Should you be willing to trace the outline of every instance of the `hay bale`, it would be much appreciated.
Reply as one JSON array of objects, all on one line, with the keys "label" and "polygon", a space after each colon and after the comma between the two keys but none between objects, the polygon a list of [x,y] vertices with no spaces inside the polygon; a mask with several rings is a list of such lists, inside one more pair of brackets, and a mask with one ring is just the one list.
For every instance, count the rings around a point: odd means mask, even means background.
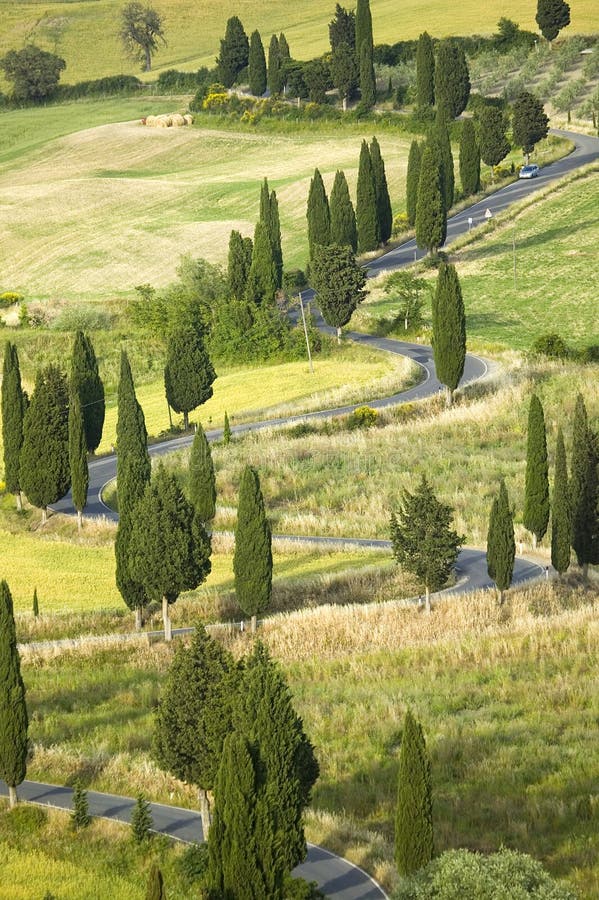
[{"label": "hay bale", "polygon": [[180,127],[186,124],[183,116],[177,113],[176,113],[171,116],[171,123],[173,127]]},{"label": "hay bale", "polygon": [[159,116],[158,118],[157,116],[155,123],[155,127],[162,128],[164,128],[169,127],[169,123],[167,122],[167,118],[164,116]]},{"label": "hay bale", "polygon": [[145,119],[144,123],[146,126],[153,127],[155,124],[156,117],[153,115],[148,115]]},{"label": "hay bale", "polygon": [[192,125],[193,123],[193,116],[190,114],[185,114],[183,117],[185,126],[186,125]]}]

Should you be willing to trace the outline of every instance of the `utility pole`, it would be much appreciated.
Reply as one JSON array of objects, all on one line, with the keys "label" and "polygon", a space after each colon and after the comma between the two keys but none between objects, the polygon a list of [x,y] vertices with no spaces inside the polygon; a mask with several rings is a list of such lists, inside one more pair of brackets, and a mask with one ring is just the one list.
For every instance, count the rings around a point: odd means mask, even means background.
[{"label": "utility pole", "polygon": [[300,290],[299,297],[301,310],[302,320],[304,331],[311,374],[314,374],[314,370],[313,365],[310,345],[303,303],[302,293]]},{"label": "utility pole", "polygon": [[513,243],[513,280],[514,290],[518,289],[517,288],[517,274],[516,251],[516,225],[514,222],[512,245]]}]

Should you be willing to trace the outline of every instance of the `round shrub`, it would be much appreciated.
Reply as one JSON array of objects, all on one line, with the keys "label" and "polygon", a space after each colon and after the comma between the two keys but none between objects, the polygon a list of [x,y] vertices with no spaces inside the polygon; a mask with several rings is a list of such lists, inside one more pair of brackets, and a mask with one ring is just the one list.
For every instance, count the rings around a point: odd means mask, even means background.
[{"label": "round shrub", "polygon": [[368,406],[359,406],[348,416],[348,427],[350,430],[359,429],[364,429],[372,427],[377,424],[378,418],[378,411]]},{"label": "round shrub", "polygon": [[569,350],[565,342],[558,333],[546,333],[535,340],[532,346],[531,350],[534,355],[539,355],[557,359],[565,359],[569,354]]}]

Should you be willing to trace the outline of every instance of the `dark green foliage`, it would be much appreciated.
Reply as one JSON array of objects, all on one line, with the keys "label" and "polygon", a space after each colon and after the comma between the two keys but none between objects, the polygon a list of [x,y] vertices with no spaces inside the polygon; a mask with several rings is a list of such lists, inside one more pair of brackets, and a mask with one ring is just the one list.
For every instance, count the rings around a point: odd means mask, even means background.
[{"label": "dark green foliage", "polygon": [[34,588],[32,608],[33,616],[37,618],[39,615],[39,603],[37,591],[37,588]]},{"label": "dark green foliage", "polygon": [[273,303],[277,287],[277,271],[268,226],[263,222],[259,221],[255,227],[252,257],[246,288],[246,299],[251,303],[257,305],[263,304],[268,305]]},{"label": "dark green foliage", "polygon": [[414,226],[416,221],[416,212],[420,171],[422,152],[422,148],[420,144],[417,140],[413,140],[411,144],[408,159],[406,185],[406,210],[409,225]]},{"label": "dark green foliage", "polygon": [[337,90],[345,110],[347,101],[351,98],[355,92],[359,79],[359,68],[356,61],[354,48],[347,43],[343,42],[338,45],[332,53],[330,67],[332,83]]},{"label": "dark green foliage", "polygon": [[268,86],[271,96],[276,96],[281,93],[283,86],[283,71],[279,51],[279,41],[277,35],[272,35],[269,46],[268,57],[268,67],[267,78]]},{"label": "dark green foliage", "polygon": [[367,143],[364,139],[361,146],[357,185],[356,219],[358,238],[358,252],[363,253],[375,250],[379,245],[380,237],[376,197],[376,189],[371,154]]},{"label": "dark green foliage", "polygon": [[12,596],[7,582],[3,579],[0,583],[0,778],[10,787],[14,789],[24,780],[26,772],[28,719],[25,697],[25,688],[20,670],[20,660],[17,647]]},{"label": "dark green foliage", "polygon": [[305,857],[306,849],[302,819],[303,811],[309,802],[312,788],[318,777],[319,769],[312,745],[304,732],[302,721],[293,708],[291,693],[278,663],[271,659],[266,648],[258,641],[252,653],[246,660],[239,690],[234,722],[235,727],[250,743],[260,778],[256,830],[259,848],[270,847],[272,829],[275,845],[271,863],[272,870],[288,873]]},{"label": "dark green foliage", "polygon": [[148,4],[144,6],[141,2],[130,2],[123,7],[121,11],[120,36],[125,50],[132,58],[140,60],[145,71],[151,71],[152,55],[157,51],[159,44],[166,45],[166,39],[164,33],[164,24],[162,14]]},{"label": "dark green foliage", "polygon": [[463,49],[457,42],[447,39],[440,42],[437,51],[434,74],[435,88],[435,96],[437,107],[444,111],[448,118],[452,119],[460,115],[466,107],[470,93],[470,81],[468,67]]},{"label": "dark green foliage", "polygon": [[329,36],[331,49],[334,53],[343,43],[353,49],[355,48],[356,30],[355,14],[353,10],[349,10],[342,7],[336,2],[335,14],[334,18],[329,24]]},{"label": "dark green foliage", "polygon": [[174,330],[169,336],[167,347],[165,371],[164,376],[166,397],[169,404],[176,412],[183,413],[185,431],[189,426],[189,412],[206,402],[213,394],[212,384],[217,377],[205,346],[201,329],[192,327],[191,324]]},{"label": "dark green foliage", "polygon": [[267,74],[265,54],[260,34],[256,29],[251,35],[250,39],[248,69],[249,79],[249,86],[251,94],[259,97],[263,95],[266,89],[267,83]]},{"label": "dark green foliage", "polygon": [[446,115],[442,107],[438,112],[434,126],[430,130],[426,143],[433,149],[437,158],[440,170],[440,180],[445,209],[449,210],[453,204],[455,187],[454,164]]},{"label": "dark green foliage", "polygon": [[67,67],[63,59],[32,44],[28,44],[20,50],[11,50],[0,59],[0,67],[7,81],[13,82],[12,99],[19,103],[30,102],[37,103],[42,102],[51,97],[56,91],[61,72]]},{"label": "dark green foliage", "polygon": [[527,457],[526,467],[523,524],[535,537],[535,541],[541,541],[547,530],[550,512],[547,446],[544,414],[542,405],[538,397],[533,393],[530,402],[528,422]]},{"label": "dark green foliage", "polygon": [[395,820],[395,859],[400,876],[411,875],[427,865],[433,857],[433,833],[431,767],[421,726],[408,708],[404,722],[399,759],[397,804]]},{"label": "dark green foliage", "polygon": [[286,876],[284,883],[284,892],[285,900],[326,900],[325,895],[319,890],[315,881],[308,882],[304,879],[290,876]]},{"label": "dark green foliage", "polygon": [[267,519],[257,471],[252,467],[246,466],[241,477],[239,492],[237,522],[235,532],[235,547],[233,564],[237,602],[245,614],[253,617],[267,609],[270,603],[272,590],[272,544],[271,529]]},{"label": "dark green foliage", "polygon": [[308,61],[303,66],[303,79],[307,89],[309,99],[312,103],[323,104],[326,102],[326,91],[332,87],[330,68],[327,61],[321,58]]},{"label": "dark green foliage", "polygon": [[372,109],[376,102],[376,80],[374,68],[372,45],[365,41],[361,43],[359,62],[359,78],[361,102],[362,108],[366,110]]},{"label": "dark green foliage", "polygon": [[377,138],[373,137],[370,147],[370,154],[375,186],[377,213],[380,239],[383,244],[387,243],[391,235],[393,217],[384,164]]},{"label": "dark green foliage", "polygon": [[134,520],[134,511],[143,494],[150,477],[150,462],[147,450],[147,436],[144,415],[136,397],[131,370],[126,353],[122,350],[118,394],[117,443],[117,489],[119,513],[119,522],[115,541],[116,575],[117,586],[127,606],[136,611],[137,625],[141,625],[141,610],[148,600],[142,585],[131,577],[129,570],[129,546]]},{"label": "dark green foliage", "polygon": [[84,421],[86,443],[88,451],[93,453],[100,443],[102,435],[105,413],[105,394],[93,345],[90,338],[79,330],[75,336],[71,362],[69,388],[78,394]]},{"label": "dark green foliage", "polygon": [[23,490],[32,504],[43,509],[60,499],[70,488],[68,421],[68,390],[65,377],[56,366],[51,365],[38,373],[30,405],[24,417],[23,430],[23,441],[20,457],[20,482]]},{"label": "dark green foliage", "polygon": [[546,40],[553,41],[562,29],[570,24],[570,5],[564,0],[538,0],[537,5],[537,10],[535,18],[540,30]]},{"label": "dark green foliage", "polygon": [[285,34],[281,32],[278,39],[279,43],[279,56],[281,65],[283,84],[285,85],[287,81],[287,70],[291,59],[289,46]]},{"label": "dark green foliage", "polygon": [[141,792],[137,797],[136,803],[131,816],[131,824],[133,839],[135,843],[142,844],[150,839],[153,826],[153,821],[150,804]]},{"label": "dark green foliage", "polygon": [[355,211],[350,197],[349,190],[345,176],[342,171],[337,171],[330,197],[330,238],[332,243],[341,246],[349,246],[355,254],[357,248],[357,232]]},{"label": "dark green foliage", "polygon": [[433,44],[430,35],[425,31],[419,37],[416,52],[416,103],[419,110],[430,109],[435,103],[435,62]]},{"label": "dark green foliage", "polygon": [[208,868],[208,847],[206,843],[201,844],[195,843],[187,846],[185,850],[179,856],[177,862],[177,867],[186,881],[190,884],[201,879],[204,883]]},{"label": "dark green foliage", "polygon": [[74,507],[80,516],[86,504],[89,481],[86,438],[84,428],[84,422],[78,393],[71,391],[68,418],[69,459],[72,497]]},{"label": "dark green foliage", "polygon": [[283,872],[272,865],[276,850],[270,823],[264,821],[257,807],[258,779],[251,750],[245,737],[234,732],[226,738],[215,788],[214,820],[208,839],[209,862],[208,881],[211,893],[220,898],[243,898],[247,900],[263,900],[267,897],[273,900],[282,900]]},{"label": "dark green foliage", "polygon": [[403,319],[404,330],[408,331],[408,327],[417,325],[421,319],[421,312],[424,300],[422,296],[429,288],[429,281],[416,277],[411,271],[403,270],[392,273],[386,281],[384,290],[392,302],[397,304],[395,323]]},{"label": "dark green foliage", "polygon": [[539,336],[533,343],[531,349],[531,353],[535,355],[541,355],[556,359],[566,359],[570,352],[566,343],[560,335],[554,332],[550,332]]},{"label": "dark green foliage", "polygon": [[71,816],[71,827],[78,830],[87,827],[91,822],[91,818],[89,812],[89,807],[87,795],[87,791],[83,787],[81,781],[76,780],[73,793],[73,810]]},{"label": "dark green foliage", "polygon": [[459,150],[459,161],[460,179],[464,196],[468,197],[480,191],[480,152],[472,119],[465,119],[462,128]]},{"label": "dark green foliage", "polygon": [[220,41],[220,52],[217,62],[219,80],[228,88],[234,84],[239,73],[248,66],[249,54],[249,42],[241,21],[237,16],[232,16],[227,22],[224,39]]},{"label": "dark green foliage", "polygon": [[598,481],[598,450],[596,437],[589,427],[586,408],[582,395],[578,394],[577,398],[573,423],[570,488],[570,499],[572,518],[572,546],[576,553],[578,563],[586,575],[588,564],[599,562]]},{"label": "dark green foliage", "polygon": [[245,298],[247,283],[251,261],[253,243],[250,238],[243,238],[239,231],[233,230],[230,236],[229,244],[227,278],[228,288],[231,296],[239,300]]},{"label": "dark green foliage", "polygon": [[189,461],[189,494],[190,500],[201,522],[205,524],[213,520],[216,509],[216,488],[214,467],[209,444],[203,429],[199,424],[192,446]]},{"label": "dark green foliage", "polygon": [[513,103],[512,114],[512,128],[514,145],[521,147],[526,156],[532,153],[536,144],[547,136],[548,132],[549,120],[545,112],[542,102],[533,94],[527,91],[522,91]]},{"label": "dark green foliage", "polygon": [[490,516],[487,540],[487,566],[489,577],[494,581],[499,592],[500,603],[503,598],[503,592],[510,587],[513,573],[515,554],[515,544],[513,522],[506,485],[502,478],[500,485],[499,493],[493,502]]},{"label": "dark green foliage", "polygon": [[317,295],[318,305],[327,324],[337,329],[339,334],[341,328],[350,321],[352,315],[357,306],[365,297],[366,273],[356,262],[350,246],[330,245],[332,246],[317,248],[311,267],[312,283]]},{"label": "dark green foliage", "polygon": [[502,110],[494,106],[486,106],[481,109],[479,120],[479,143],[481,159],[488,165],[494,167],[498,165],[510,151],[510,144],[505,134],[505,124]]},{"label": "dark green foliage", "polygon": [[26,398],[22,389],[18,355],[16,345],[6,341],[1,388],[1,404],[3,447],[5,482],[7,491],[16,495],[18,508],[20,508],[20,492],[21,488],[20,473],[20,456],[23,439],[23,424],[27,405]]},{"label": "dark green foliage", "polygon": [[357,0],[355,15],[355,46],[358,62],[361,60],[362,48],[364,44],[368,47],[370,52],[372,52],[373,46],[373,39],[372,20],[369,0]]},{"label": "dark green foliage", "polygon": [[228,415],[226,410],[224,414],[223,437],[223,444],[228,445],[231,440],[231,430]]},{"label": "dark green foliage", "polygon": [[167,896],[165,888],[162,874],[157,865],[152,864],[148,881],[145,900],[167,900]]},{"label": "dark green foliage", "polygon": [[330,245],[330,212],[328,199],[320,171],[316,168],[311,182],[308,197],[307,208],[308,238],[310,259],[312,259],[317,247]]},{"label": "dark green foliage", "polygon": [[453,509],[437,499],[425,476],[422,474],[421,481],[413,494],[404,489],[398,514],[393,513],[391,518],[390,535],[393,547],[393,554],[401,567],[415,575],[424,586],[428,597],[430,591],[440,590],[445,584],[454,567],[463,538],[450,528]]},{"label": "dark green foliage", "polygon": [[445,241],[447,226],[447,218],[443,195],[441,190],[440,173],[436,156],[431,146],[425,146],[422,154],[418,187],[415,224],[416,230],[416,240],[418,247],[422,249],[426,248],[433,255]]},{"label": "dark green foliage", "polygon": [[561,574],[566,572],[570,564],[572,523],[566,454],[561,426],[558,431],[556,447],[554,483],[551,510],[551,562],[554,568]]},{"label": "dark green foliage", "polygon": [[279,211],[277,197],[274,190],[267,195],[268,199],[266,210],[267,218],[263,219],[267,227],[271,244],[276,276],[276,286],[279,290],[282,286],[283,268],[283,262],[281,242],[281,235]]}]

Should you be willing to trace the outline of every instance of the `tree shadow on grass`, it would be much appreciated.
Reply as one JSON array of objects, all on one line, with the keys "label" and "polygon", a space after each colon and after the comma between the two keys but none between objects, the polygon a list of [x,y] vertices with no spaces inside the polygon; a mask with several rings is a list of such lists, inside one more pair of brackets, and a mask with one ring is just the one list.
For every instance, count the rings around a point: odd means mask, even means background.
[{"label": "tree shadow on grass", "polygon": [[[548,245],[552,242],[568,236],[579,235],[588,230],[595,230],[597,225],[596,219],[589,218],[576,223],[567,223],[550,227],[539,233],[528,235],[524,233],[522,224],[516,223],[516,251],[520,252]],[[508,223],[506,231],[502,232],[500,237],[496,234],[490,236],[490,240],[497,241],[492,245],[486,240],[479,244],[467,247],[462,251],[461,262],[471,262],[492,257],[503,256],[513,251],[513,229]]]}]

